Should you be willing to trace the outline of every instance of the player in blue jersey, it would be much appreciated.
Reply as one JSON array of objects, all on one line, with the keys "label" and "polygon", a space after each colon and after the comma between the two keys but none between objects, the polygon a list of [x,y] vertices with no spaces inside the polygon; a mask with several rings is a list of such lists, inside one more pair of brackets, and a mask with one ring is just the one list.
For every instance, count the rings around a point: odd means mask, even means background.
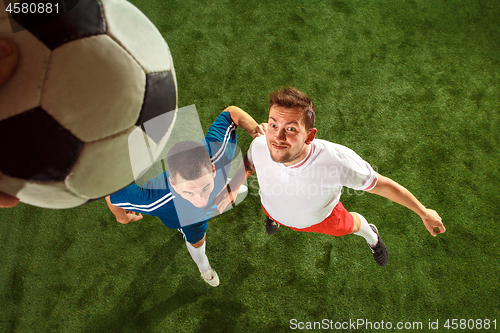
[{"label": "player in blue jersey", "polygon": [[[217,209],[221,212],[234,200],[229,193],[223,191],[227,181],[227,174],[234,157],[237,139],[235,127],[240,126],[254,138],[264,134],[263,125],[258,125],[252,117],[239,108],[232,106],[222,112],[213,123],[201,143],[190,141],[182,141],[174,145],[169,151],[167,157],[168,170],[157,177],[140,186],[133,184],[105,198],[109,208],[119,222],[124,224],[142,219],[142,213],[159,217],[166,226],[173,229],[177,229],[183,233],[189,253],[197,265],[203,279],[211,286],[219,286],[219,278],[216,272],[211,267],[205,253],[207,221],[211,218],[213,212]],[[236,193],[238,189],[236,188],[231,192]]]}]

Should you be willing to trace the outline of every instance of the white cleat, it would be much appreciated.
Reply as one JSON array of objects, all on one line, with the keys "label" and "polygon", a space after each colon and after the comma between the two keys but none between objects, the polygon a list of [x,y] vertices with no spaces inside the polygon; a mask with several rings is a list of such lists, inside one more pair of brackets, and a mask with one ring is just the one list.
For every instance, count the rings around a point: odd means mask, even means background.
[{"label": "white cleat", "polygon": [[209,284],[209,285],[213,287],[217,287],[219,284],[220,283],[218,275],[214,269],[210,268],[211,269],[203,273],[201,273],[201,275],[205,282]]}]

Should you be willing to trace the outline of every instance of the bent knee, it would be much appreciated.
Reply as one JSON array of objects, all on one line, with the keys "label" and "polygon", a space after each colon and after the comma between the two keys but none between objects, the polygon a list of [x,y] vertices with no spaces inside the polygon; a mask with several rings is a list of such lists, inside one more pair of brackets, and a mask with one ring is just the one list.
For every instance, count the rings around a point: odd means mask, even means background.
[{"label": "bent knee", "polygon": [[349,212],[353,218],[353,228],[352,233],[358,232],[360,228],[361,224],[361,222],[360,218],[358,214],[353,212]]},{"label": "bent knee", "polygon": [[202,239],[199,241],[195,243],[191,243],[192,246],[196,248],[197,248],[201,247],[204,244],[206,236],[205,234]]}]

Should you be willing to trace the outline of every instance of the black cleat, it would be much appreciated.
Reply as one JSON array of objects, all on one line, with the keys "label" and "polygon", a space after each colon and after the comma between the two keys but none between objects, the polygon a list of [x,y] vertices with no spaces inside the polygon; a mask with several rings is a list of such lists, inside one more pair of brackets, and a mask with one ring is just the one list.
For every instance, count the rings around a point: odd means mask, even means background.
[{"label": "black cleat", "polygon": [[274,221],[268,217],[266,217],[266,231],[269,235],[273,235],[278,229],[279,228],[279,224]]},{"label": "black cleat", "polygon": [[374,258],[378,265],[383,266],[387,265],[388,261],[388,252],[386,247],[379,234],[377,229],[375,225],[371,224],[369,224],[369,225],[373,231],[377,234],[378,238],[378,240],[377,244],[373,246],[369,245],[372,251],[373,255]]}]

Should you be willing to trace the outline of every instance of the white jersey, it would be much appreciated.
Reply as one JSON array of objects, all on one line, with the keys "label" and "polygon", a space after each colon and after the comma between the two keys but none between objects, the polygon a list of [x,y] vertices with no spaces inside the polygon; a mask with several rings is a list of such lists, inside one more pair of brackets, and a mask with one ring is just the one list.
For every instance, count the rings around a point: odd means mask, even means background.
[{"label": "white jersey", "polygon": [[281,163],[273,162],[266,141],[266,136],[256,137],[252,143],[247,154],[250,162],[254,164],[260,188],[261,203],[271,217],[284,225],[299,228],[306,228],[321,222],[330,215],[332,211],[339,201],[343,185],[356,190],[370,190],[377,184],[377,174],[369,164],[353,151],[346,147],[320,139],[314,139],[310,145],[308,155],[300,162],[288,167]]}]

